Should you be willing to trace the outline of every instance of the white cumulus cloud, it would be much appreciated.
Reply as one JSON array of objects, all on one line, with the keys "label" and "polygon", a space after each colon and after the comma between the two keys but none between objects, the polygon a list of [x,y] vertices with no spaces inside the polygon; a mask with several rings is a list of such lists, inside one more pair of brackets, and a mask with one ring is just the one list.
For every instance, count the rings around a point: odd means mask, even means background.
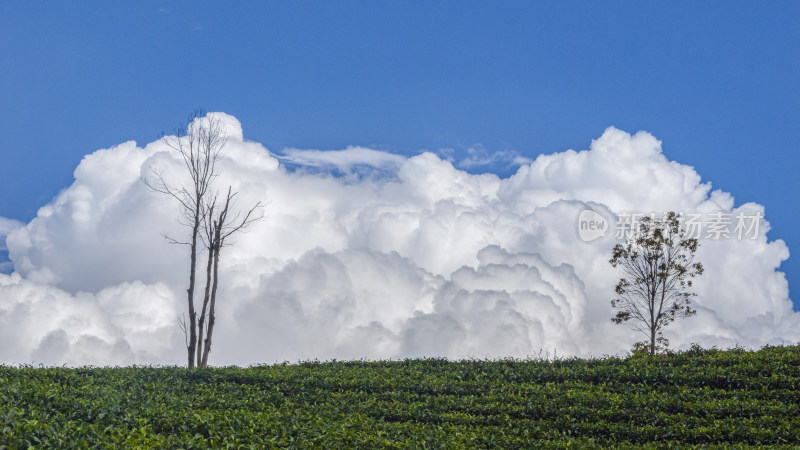
[{"label": "white cumulus cloud", "polygon": [[348,173],[355,167],[361,166],[380,167],[391,169],[396,169],[406,160],[402,156],[367,148],[351,146],[343,150],[331,150],[327,151],[303,149],[285,149],[281,158],[287,162],[303,166],[336,168]]},{"label": "white cumulus cloud", "polygon": [[0,273],[10,273],[13,269],[13,265],[7,258],[8,249],[6,245],[6,237],[9,233],[11,231],[24,225],[23,223],[2,217],[0,217]]},{"label": "white cumulus cloud", "polygon": [[[314,358],[523,357],[544,351],[561,355],[597,355],[625,352],[639,337],[628,328],[611,324],[613,288],[618,276],[608,262],[614,242],[613,235],[587,243],[578,238],[577,217],[588,207],[613,221],[621,211],[679,211],[766,212],[757,204],[736,205],[730,194],[712,188],[691,167],[666,159],[658,140],[644,131],[634,135],[609,127],[587,150],[541,155],[505,179],[492,174],[470,174],[431,152],[407,157],[354,146],[341,151],[287,150],[278,158],[260,144],[245,140],[238,119],[218,112],[229,137],[217,184],[239,190],[238,207],[266,200],[265,217],[223,250],[215,341],[210,360],[215,364],[245,364]],[[75,171],[75,181],[26,224],[9,226],[7,243],[15,274],[0,276],[0,362],[65,364],[181,363],[185,357],[184,340],[176,321],[185,309],[189,249],[166,242],[161,235],[184,236],[173,202],[148,190],[140,179],[154,168],[179,183],[182,161],[160,140],[141,147],[132,141],[87,155]],[[767,240],[768,222],[762,218],[754,239],[703,240],[697,256],[707,269],[697,283],[697,316],[674,324],[664,333],[678,349],[691,344],[756,346],[800,340],[799,314],[793,311],[786,280],[778,268],[789,255],[784,242]]]}]

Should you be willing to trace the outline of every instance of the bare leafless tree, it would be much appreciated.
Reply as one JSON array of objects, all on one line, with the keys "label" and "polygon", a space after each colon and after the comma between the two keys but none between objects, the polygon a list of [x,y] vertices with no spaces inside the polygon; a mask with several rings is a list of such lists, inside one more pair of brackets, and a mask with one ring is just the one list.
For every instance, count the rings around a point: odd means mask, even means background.
[{"label": "bare leafless tree", "polygon": [[692,279],[702,274],[704,269],[701,263],[693,261],[699,244],[697,239],[688,237],[681,224],[681,217],[672,211],[661,220],[644,217],[626,244],[618,244],[613,248],[612,266],[621,269],[622,275],[615,289],[617,296],[611,303],[618,311],[612,322],[619,324],[627,322],[636,330],[646,335],[648,339],[634,345],[634,351],[646,351],[652,355],[668,346],[668,340],[662,336],[662,329],[675,320],[695,315],[696,311],[692,309],[690,299],[696,295],[692,290]]},{"label": "bare leafless tree", "polygon": [[176,136],[163,136],[163,142],[182,158],[188,176],[181,180],[169,180],[163,171],[153,168],[144,179],[145,184],[153,191],[169,196],[177,202],[180,210],[180,222],[191,230],[187,241],[164,235],[172,243],[190,246],[190,264],[189,285],[187,289],[188,322],[185,318],[179,321],[186,336],[188,367],[195,367],[198,340],[197,325],[197,317],[194,301],[198,239],[204,220],[204,205],[214,180],[218,175],[217,164],[221,158],[221,153],[227,141],[225,133],[218,117],[204,114],[202,110],[197,110],[189,118],[186,128],[176,129]]},{"label": "bare leafless tree", "polygon": [[[219,277],[219,261],[222,248],[227,244],[226,240],[236,233],[245,229],[254,222],[262,219],[263,215],[259,214],[262,203],[258,202],[244,213],[231,214],[231,209],[234,205],[237,193],[229,186],[223,203],[216,194],[208,198],[204,205],[203,239],[208,253],[207,261],[205,293],[200,316],[198,320],[198,328],[201,339],[198,343],[196,354],[198,367],[206,367],[211,346],[215,322],[215,312],[216,300]],[[208,328],[204,331],[205,321],[208,317]]]}]

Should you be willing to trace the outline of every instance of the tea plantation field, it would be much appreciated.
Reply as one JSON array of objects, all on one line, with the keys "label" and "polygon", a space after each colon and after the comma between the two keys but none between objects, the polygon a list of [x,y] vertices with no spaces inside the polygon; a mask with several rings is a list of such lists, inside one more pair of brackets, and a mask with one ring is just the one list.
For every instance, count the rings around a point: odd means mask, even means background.
[{"label": "tea plantation field", "polygon": [[758,446],[796,448],[800,443],[800,347],[767,347],[757,351],[694,350],[665,356],[544,361],[449,361],[433,359],[386,362],[333,362],[190,370],[183,368],[44,368],[0,366],[0,448],[124,448],[128,447],[189,448],[293,447],[472,448],[518,448],[638,446],[719,448]]}]

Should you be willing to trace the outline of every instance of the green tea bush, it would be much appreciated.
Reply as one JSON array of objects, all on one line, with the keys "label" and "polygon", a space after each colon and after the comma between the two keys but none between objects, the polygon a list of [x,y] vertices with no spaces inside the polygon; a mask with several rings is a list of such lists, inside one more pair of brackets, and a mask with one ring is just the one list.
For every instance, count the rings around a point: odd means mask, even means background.
[{"label": "green tea bush", "polygon": [[190,369],[171,367],[90,368],[48,368],[0,366],[0,448],[176,448],[355,447],[407,448],[498,447],[512,448],[585,447],[721,447],[773,446],[791,448],[800,444],[800,347],[766,347],[758,351],[699,349],[650,357],[544,360],[451,361],[432,359],[393,361],[311,362],[265,366]]}]

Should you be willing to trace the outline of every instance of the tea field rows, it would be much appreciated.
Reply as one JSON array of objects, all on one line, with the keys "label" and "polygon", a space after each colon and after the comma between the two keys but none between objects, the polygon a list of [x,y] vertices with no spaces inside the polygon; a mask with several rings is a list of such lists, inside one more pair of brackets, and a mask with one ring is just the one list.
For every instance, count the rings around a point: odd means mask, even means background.
[{"label": "tea field rows", "polygon": [[663,356],[542,361],[449,361],[438,359],[365,362],[313,362],[264,366],[193,369],[166,367],[97,368],[48,368],[0,366],[0,448],[117,448],[121,447],[192,448],[336,447],[423,448],[540,448],[629,446],[688,447],[772,446],[792,448],[800,444],[800,347],[766,347],[758,351],[697,349]]}]

